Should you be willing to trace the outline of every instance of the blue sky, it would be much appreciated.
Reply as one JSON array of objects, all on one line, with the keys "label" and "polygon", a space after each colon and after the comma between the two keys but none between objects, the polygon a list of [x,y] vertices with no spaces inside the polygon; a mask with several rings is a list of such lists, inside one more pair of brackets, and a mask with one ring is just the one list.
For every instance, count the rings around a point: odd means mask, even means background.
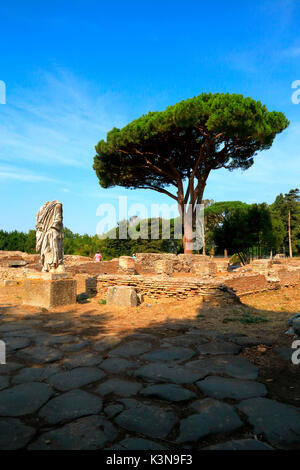
[{"label": "blue sky", "polygon": [[12,0],[1,5],[0,30],[1,50],[0,77],[6,84],[6,104],[0,104],[0,229],[26,231],[35,226],[35,214],[45,201],[59,199],[64,205],[64,224],[75,232],[94,234],[99,220],[95,212],[100,203],[117,204],[118,196],[128,196],[128,203],[174,203],[168,197],[148,190],[101,189],[92,168],[95,144],[114,126],[121,127],[148,111],[162,110],[167,106],[205,91],[241,93],[259,100],[271,110],[283,111],[291,121],[290,127],[275,140],[272,149],[257,156],[253,167],[245,172],[219,170],[210,175],[204,197],[216,200],[241,200],[247,202],[273,202],[277,194],[299,186],[300,162],[300,105],[292,104],[292,82],[300,79],[300,0],[247,0],[207,1],[197,0],[89,1],[64,0],[22,1]]}]

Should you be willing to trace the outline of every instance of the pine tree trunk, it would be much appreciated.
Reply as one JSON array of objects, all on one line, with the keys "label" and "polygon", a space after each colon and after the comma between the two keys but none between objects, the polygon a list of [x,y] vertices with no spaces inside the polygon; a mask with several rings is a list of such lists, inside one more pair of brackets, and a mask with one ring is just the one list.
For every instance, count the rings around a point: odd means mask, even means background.
[{"label": "pine tree trunk", "polygon": [[291,231],[291,214],[289,210],[288,217],[288,230],[289,246],[289,255],[291,259],[293,256],[292,252],[292,248]]},{"label": "pine tree trunk", "polygon": [[184,245],[184,254],[193,254],[193,231],[192,226],[186,223],[184,229],[183,243]]}]

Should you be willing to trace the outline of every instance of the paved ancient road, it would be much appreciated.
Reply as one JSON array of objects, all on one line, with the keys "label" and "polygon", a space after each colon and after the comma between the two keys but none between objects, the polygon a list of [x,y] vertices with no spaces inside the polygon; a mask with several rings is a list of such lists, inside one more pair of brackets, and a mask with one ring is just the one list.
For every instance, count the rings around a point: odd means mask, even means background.
[{"label": "paved ancient road", "polygon": [[7,365],[0,365],[0,449],[148,449],[152,450],[173,449],[300,449],[300,408],[269,399],[267,386],[259,382],[259,370],[242,355],[243,348],[264,342],[260,339],[201,330],[178,324],[133,334],[122,339],[110,335],[94,336],[104,320],[88,313],[75,318],[66,314],[27,313],[20,307],[6,307],[0,308],[0,339],[5,341],[7,349]]}]

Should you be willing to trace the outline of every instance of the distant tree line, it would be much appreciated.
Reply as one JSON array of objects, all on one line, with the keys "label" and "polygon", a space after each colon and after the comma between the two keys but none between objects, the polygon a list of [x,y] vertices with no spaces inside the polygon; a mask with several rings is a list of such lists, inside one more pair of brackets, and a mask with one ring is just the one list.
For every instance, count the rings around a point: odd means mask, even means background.
[{"label": "distant tree line", "polygon": [[[225,248],[229,255],[236,255],[243,264],[247,263],[251,257],[262,257],[270,254],[283,253],[296,256],[300,256],[300,198],[298,189],[293,189],[284,195],[279,193],[273,204],[247,204],[240,201],[216,202],[209,200],[204,200],[205,234],[205,241],[203,250],[206,254],[223,255]],[[174,238],[174,218],[170,222],[170,239],[162,239],[162,220],[159,218],[159,239],[150,239],[150,222],[148,226],[148,239],[118,239],[119,227],[116,228],[116,239],[100,239],[97,235],[91,236],[87,234],[81,235],[73,232],[68,228],[64,228],[64,254],[87,256],[94,256],[95,252],[100,251],[105,261],[123,255],[131,255],[136,252],[158,252],[184,253],[183,241]],[[0,250],[15,251],[21,251],[29,253],[35,253],[35,231],[31,230],[27,233],[15,231],[7,232],[0,230]],[[140,221],[134,226],[138,232],[140,228]]]}]

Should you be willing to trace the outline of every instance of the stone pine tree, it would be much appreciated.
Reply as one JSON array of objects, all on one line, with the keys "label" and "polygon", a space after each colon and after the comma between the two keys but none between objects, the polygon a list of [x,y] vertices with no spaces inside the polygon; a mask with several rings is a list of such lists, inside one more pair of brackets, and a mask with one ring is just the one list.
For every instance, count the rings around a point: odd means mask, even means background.
[{"label": "stone pine tree", "polygon": [[107,134],[106,140],[101,140],[96,146],[96,154],[93,167],[103,188],[118,186],[132,189],[139,188],[155,190],[172,198],[177,202],[180,215],[183,220],[192,214],[192,221],[189,225],[185,224],[184,239],[185,253],[192,253],[192,232],[195,225],[197,203],[201,203],[207,179],[212,171],[223,168],[231,170],[239,168],[245,170],[252,166],[256,152],[270,148],[276,135],[281,132],[288,126],[289,122],[283,113],[274,111],[268,112],[267,108],[258,101],[235,94],[218,94],[204,93],[196,97],[178,103],[161,112],[151,112],[133,121],[122,129],[114,128]]},{"label": "stone pine tree", "polygon": [[291,190],[284,195],[282,193],[277,196],[275,201],[272,205],[272,208],[275,214],[279,215],[286,229],[286,241],[288,246],[289,256],[293,258],[293,249],[299,252],[300,244],[300,197],[299,190],[300,189],[296,188]]}]

